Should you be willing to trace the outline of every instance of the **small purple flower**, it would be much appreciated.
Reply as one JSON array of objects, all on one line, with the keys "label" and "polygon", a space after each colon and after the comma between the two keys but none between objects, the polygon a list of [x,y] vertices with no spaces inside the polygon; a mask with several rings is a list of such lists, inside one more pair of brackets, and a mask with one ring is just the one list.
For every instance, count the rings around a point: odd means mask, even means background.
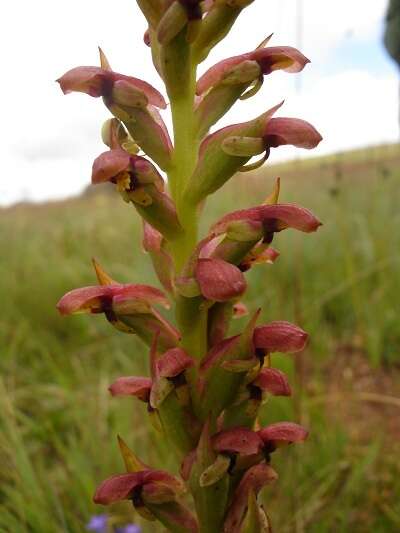
[{"label": "small purple flower", "polygon": [[96,515],[92,516],[89,522],[86,527],[87,531],[92,531],[96,533],[107,533],[107,527],[108,517],[105,513],[100,515]]},{"label": "small purple flower", "polygon": [[116,528],[115,531],[115,533],[141,533],[141,527],[135,524],[128,524],[125,526]]}]

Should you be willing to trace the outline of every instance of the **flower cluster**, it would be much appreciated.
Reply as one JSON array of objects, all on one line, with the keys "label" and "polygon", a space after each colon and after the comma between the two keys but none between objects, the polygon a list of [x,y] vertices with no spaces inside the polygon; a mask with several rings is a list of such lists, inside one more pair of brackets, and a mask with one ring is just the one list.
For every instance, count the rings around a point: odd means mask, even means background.
[{"label": "flower cluster", "polygon": [[[78,92],[102,99],[112,116],[103,126],[102,138],[108,149],[93,162],[92,183],[112,182],[124,201],[132,205],[143,222],[143,248],[148,254],[163,290],[143,284],[126,284],[115,281],[94,261],[98,284],[70,291],[57,303],[61,315],[80,313],[101,314],[120,332],[137,335],[149,347],[149,376],[120,376],[108,387],[112,396],[130,396],[146,404],[151,423],[162,433],[182,467],[179,476],[145,465],[119,437],[119,443],[126,470],[105,480],[96,490],[94,502],[104,505],[128,499],[143,518],[160,521],[167,530],[183,532],[270,532],[269,519],[257,498],[262,487],[275,481],[278,475],[271,466],[271,455],[281,446],[306,440],[308,430],[286,421],[259,427],[259,412],[267,397],[292,395],[287,376],[273,365],[272,354],[301,352],[307,341],[307,333],[290,322],[278,321],[258,325],[260,310],[250,315],[243,332],[233,336],[229,334],[230,319],[250,314],[242,300],[247,288],[247,273],[255,264],[274,263],[280,253],[271,246],[276,233],[289,229],[311,234],[322,224],[309,210],[294,204],[279,203],[280,181],[263,204],[225,214],[199,241],[198,223],[207,198],[238,173],[254,169],[267,161],[271,150],[287,144],[311,150],[318,145],[322,137],[312,125],[301,119],[276,116],[283,104],[279,104],[256,117],[209,133],[210,128],[238,101],[252,97],[262,86],[265,77],[278,70],[299,73],[310,61],[293,47],[269,46],[269,37],[254,50],[220,61],[196,80],[197,67],[232,28],[237,17],[254,0],[136,0],[149,24],[143,41],[150,47],[153,63],[165,85],[171,109],[174,133],[172,141],[160,111],[167,107],[166,99],[157,89],[141,79],[115,72],[100,49],[100,65],[72,68],[58,80],[63,93]],[[168,317],[163,309],[168,310],[173,306],[174,314]]]}]

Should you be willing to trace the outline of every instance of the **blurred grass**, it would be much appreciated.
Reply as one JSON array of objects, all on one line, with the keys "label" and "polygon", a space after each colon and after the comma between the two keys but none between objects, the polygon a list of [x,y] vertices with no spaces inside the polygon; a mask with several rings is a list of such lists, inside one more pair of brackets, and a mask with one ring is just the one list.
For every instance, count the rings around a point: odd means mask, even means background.
[{"label": "blurred grass", "polygon": [[[312,428],[307,445],[277,453],[273,461],[282,479],[265,493],[266,505],[278,532],[388,532],[400,530],[399,434],[386,421],[399,415],[399,406],[365,411],[364,404],[351,396],[353,390],[363,390],[363,382],[345,380],[349,373],[357,371],[359,358],[351,367],[352,350],[358,353],[373,375],[383,376],[376,392],[391,397],[399,391],[400,331],[398,313],[400,278],[399,146],[391,145],[320,159],[309,159],[263,169],[256,175],[237,177],[209,202],[203,232],[216,217],[229,210],[256,204],[269,193],[274,175],[282,178],[281,201],[294,201],[312,209],[325,225],[313,236],[288,231],[276,236],[273,244],[282,254],[274,266],[254,268],[249,275],[252,281],[246,304],[263,307],[264,320],[283,319],[299,322],[311,335],[312,342],[295,366],[290,358],[278,357],[279,366],[289,372],[296,394],[292,400],[274,399],[265,411],[265,422],[297,418]],[[158,435],[148,428],[144,404],[108,398],[107,385],[118,376],[146,372],[147,352],[135,338],[115,332],[101,317],[60,318],[55,311],[55,302],[69,289],[94,282],[89,258],[94,255],[117,280],[156,283],[141,249],[140,223],[133,209],[107,193],[42,205],[22,205],[0,211],[0,238],[2,257],[0,264],[0,346],[0,532],[83,532],[90,515],[103,511],[90,503],[95,485],[106,476],[122,470],[115,437],[119,432],[149,464],[174,467]],[[129,505],[121,505],[112,510],[116,521],[136,520]],[[332,390],[338,399],[333,402],[324,400]],[[158,531],[151,523],[144,531]],[[341,371],[330,371],[337,361]]]}]

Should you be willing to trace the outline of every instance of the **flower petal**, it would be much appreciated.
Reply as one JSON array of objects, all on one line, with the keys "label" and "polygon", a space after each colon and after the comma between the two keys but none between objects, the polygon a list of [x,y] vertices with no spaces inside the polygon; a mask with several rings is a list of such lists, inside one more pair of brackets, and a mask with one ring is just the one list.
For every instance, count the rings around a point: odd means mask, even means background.
[{"label": "flower petal", "polygon": [[175,377],[183,372],[188,368],[193,366],[194,362],[192,358],[188,356],[186,352],[182,348],[176,347],[178,348],[173,348],[164,353],[161,357],[158,358],[156,363],[158,372],[160,377],[169,378]]},{"label": "flower petal", "polygon": [[99,67],[89,66],[82,66],[71,69],[58,79],[56,80],[60,85],[61,90],[66,94],[73,92],[83,92],[88,94],[93,97],[98,97],[102,96],[106,89],[106,85],[109,84],[109,75],[107,71]]},{"label": "flower petal", "polygon": [[144,402],[148,402],[151,388],[152,384],[152,379],[144,377],[128,376],[130,377],[120,377],[108,387],[110,392],[113,396],[125,395],[134,396]]},{"label": "flower petal", "polygon": [[145,471],[130,473],[115,475],[103,481],[96,491],[93,499],[94,503],[105,505],[122,500],[129,499],[135,488],[139,487],[143,484]]},{"label": "flower petal", "polygon": [[268,353],[275,352],[287,353],[288,352],[295,352],[303,350],[308,340],[308,334],[302,329],[295,325],[285,321],[275,321],[268,324],[255,328],[253,339],[255,348],[264,350]]},{"label": "flower petal", "polygon": [[96,184],[110,181],[119,174],[126,171],[130,168],[130,161],[132,156],[129,153],[122,149],[114,149],[103,152],[100,156],[98,156],[95,160],[92,167],[92,183]]},{"label": "flower petal", "polygon": [[93,313],[104,312],[106,307],[111,308],[114,301],[121,301],[125,302],[134,300],[148,304],[160,304],[168,308],[169,306],[168,301],[163,293],[159,290],[151,286],[135,284],[111,284],[107,285],[92,286],[75,289],[65,294],[57,304],[57,308],[62,315],[84,312],[91,312]]},{"label": "flower petal", "polygon": [[303,427],[297,424],[290,422],[278,422],[270,425],[258,431],[258,434],[265,444],[270,443],[274,444],[274,446],[278,446],[281,444],[288,444],[294,442],[303,442],[308,436],[309,432]]},{"label": "flower petal", "polygon": [[245,292],[247,285],[243,274],[236,266],[219,259],[208,258],[198,259],[195,272],[195,276],[199,284],[201,292],[206,299],[221,302],[229,300],[240,296]]},{"label": "flower petal", "polygon": [[257,433],[247,428],[238,427],[233,429],[222,431],[212,437],[212,443],[215,451],[221,453],[235,453],[243,455],[254,455],[260,452],[263,446],[263,443]]},{"label": "flower petal", "polygon": [[155,483],[160,482],[170,487],[177,494],[183,493],[184,487],[183,483],[174,476],[162,470],[144,470],[142,471],[115,475],[105,480],[97,489],[93,499],[95,503],[106,505],[121,500],[130,499],[134,490],[148,483]]},{"label": "flower petal", "polygon": [[294,118],[273,118],[267,123],[264,136],[267,147],[276,147],[284,145],[291,145],[302,148],[309,149],[315,148],[321,142],[322,137],[318,131],[309,123],[303,120]]},{"label": "flower petal", "polygon": [[291,396],[291,389],[286,376],[284,373],[277,369],[271,368],[263,368],[256,378],[251,384],[255,386],[262,390],[276,396]]},{"label": "flower petal", "polygon": [[292,73],[300,72],[309,61],[303,54],[296,49],[291,47],[268,47],[254,50],[254,51],[225,59],[219,62],[206,71],[200,78],[197,83],[196,90],[196,95],[202,95],[212,87],[220,83],[229,72],[236,66],[247,61],[255,61],[259,64],[262,74],[266,75],[276,70],[282,70]]},{"label": "flower petal", "polygon": [[287,228],[291,228],[306,232],[315,232],[322,223],[308,210],[295,204],[276,204],[274,205],[264,205],[232,212],[226,215],[212,227],[212,231],[217,235],[227,232],[229,226],[232,222],[241,221],[257,223],[264,225],[264,231],[271,232],[276,232]]},{"label": "flower petal", "polygon": [[290,73],[297,73],[303,70],[306,64],[310,62],[300,51],[292,47],[286,46],[277,46],[275,47],[270,47],[257,49],[251,53],[251,59],[256,60],[259,64],[264,75],[269,74],[276,70],[283,70]]},{"label": "flower petal", "polygon": [[57,308],[61,315],[66,315],[75,313],[90,312],[102,312],[103,308],[104,298],[111,302],[112,296],[112,292],[119,289],[120,285],[109,285],[105,286],[92,286],[75,289],[65,294],[57,304]]},{"label": "flower petal", "polygon": [[150,104],[165,109],[167,104],[160,92],[147,82],[134,77],[125,75],[98,67],[90,66],[82,66],[71,69],[57,80],[64,94],[72,92],[82,92],[94,97],[102,97],[110,98],[113,86],[116,82],[123,81],[133,89],[139,91],[145,95]]}]

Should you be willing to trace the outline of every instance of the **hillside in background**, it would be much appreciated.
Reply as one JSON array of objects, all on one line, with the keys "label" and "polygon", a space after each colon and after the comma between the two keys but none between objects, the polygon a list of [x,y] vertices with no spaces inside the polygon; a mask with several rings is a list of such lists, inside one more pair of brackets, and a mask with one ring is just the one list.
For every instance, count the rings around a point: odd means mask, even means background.
[{"label": "hillside in background", "polygon": [[[281,202],[296,202],[312,210],[325,224],[316,234],[306,235],[288,231],[276,236],[273,245],[282,253],[275,265],[257,266],[249,274],[254,280],[245,303],[250,307],[263,306],[265,320],[294,320],[311,334],[311,343],[304,353],[294,358],[277,357],[279,367],[289,373],[294,392],[293,401],[272,399],[265,410],[265,422],[294,418],[311,427],[309,443],[274,458],[282,477],[274,488],[265,491],[266,507],[274,518],[277,532],[387,532],[400,530],[400,467],[398,462],[400,429],[400,333],[398,304],[400,296],[400,145],[387,145],[321,158],[312,158],[263,168],[254,174],[234,177],[207,205],[202,230],[227,211],[259,203],[269,194],[276,176],[282,177]],[[109,273],[119,281],[157,284],[141,247],[141,226],[135,210],[105,189],[93,189],[77,198],[37,205],[23,203],[0,211],[0,300],[2,304],[0,328],[0,530],[14,533],[67,531],[81,533],[91,514],[103,512],[90,503],[96,482],[121,469],[115,438],[119,432],[146,461],[159,466],[169,462],[159,435],[147,432],[143,405],[109,398],[107,387],[117,376],[144,373],[148,354],[135,338],[113,330],[101,316],[60,318],[54,308],[59,297],[72,288],[95,283],[90,261],[94,255]],[[138,520],[128,504],[114,508],[115,520]],[[143,531],[156,531],[152,525]]]}]

